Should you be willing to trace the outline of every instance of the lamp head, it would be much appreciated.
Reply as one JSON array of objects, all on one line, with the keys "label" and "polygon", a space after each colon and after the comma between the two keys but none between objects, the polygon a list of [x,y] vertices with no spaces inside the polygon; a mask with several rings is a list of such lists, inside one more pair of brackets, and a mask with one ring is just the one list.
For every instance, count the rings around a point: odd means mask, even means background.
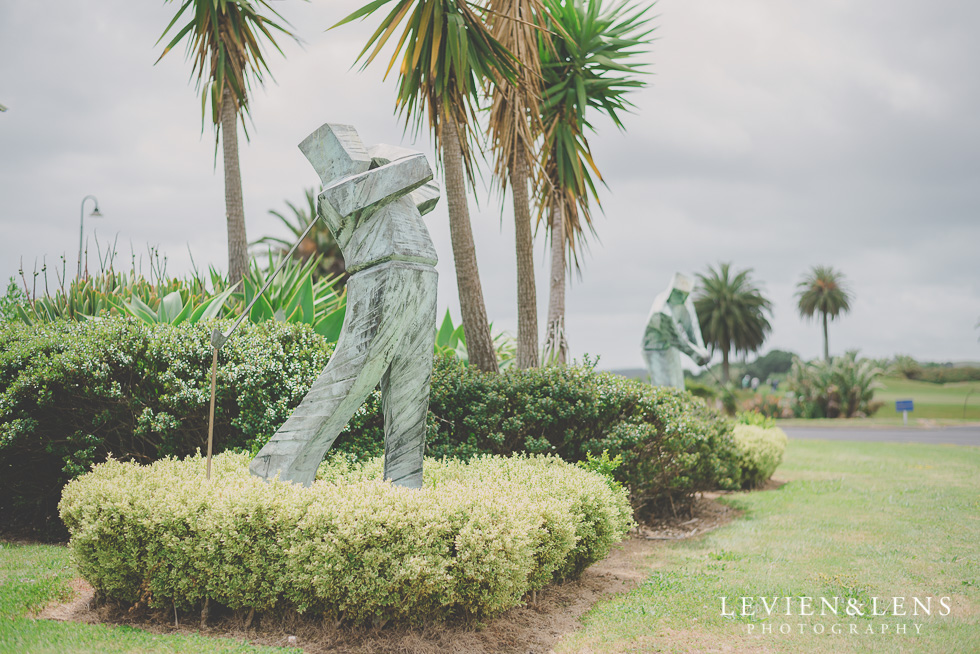
[{"label": "lamp head", "polygon": [[98,205],[96,205],[93,211],[90,215],[90,217],[99,218],[103,217],[103,215],[100,211]]}]

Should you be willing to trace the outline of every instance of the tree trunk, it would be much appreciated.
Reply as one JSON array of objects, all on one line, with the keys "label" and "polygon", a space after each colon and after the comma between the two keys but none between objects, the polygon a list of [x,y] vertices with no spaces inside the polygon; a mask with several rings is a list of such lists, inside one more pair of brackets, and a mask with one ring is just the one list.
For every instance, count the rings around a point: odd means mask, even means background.
[{"label": "tree trunk", "polygon": [[466,195],[465,176],[456,122],[449,112],[441,109],[443,162],[445,181],[445,190],[450,223],[451,239],[460,305],[468,355],[470,363],[481,371],[498,372],[498,366],[489,328],[479,275]]},{"label": "tree trunk", "polygon": [[824,357],[826,362],[830,363],[829,350],[828,325],[827,313],[823,312],[823,326],[824,348]]},{"label": "tree trunk", "polygon": [[565,335],[565,306],[566,272],[564,220],[563,204],[560,200],[552,201],[551,212],[551,262],[549,292],[549,302],[545,349],[547,363],[565,364],[567,360],[568,345]]},{"label": "tree trunk", "polygon": [[517,274],[518,324],[517,355],[517,365],[520,370],[539,366],[538,353],[538,334],[536,288],[533,257],[533,242],[528,189],[527,150],[521,145],[517,152],[511,179],[515,225]]},{"label": "tree trunk", "polygon": [[729,356],[729,352],[726,348],[724,351],[723,349],[722,374],[722,380],[723,384],[728,384],[730,379]]},{"label": "tree trunk", "polygon": [[221,116],[221,125],[224,165],[226,214],[228,239],[229,283],[234,284],[240,281],[247,271],[248,264],[247,243],[240,168],[239,163],[237,128],[237,113],[229,90],[225,88],[223,92]]}]

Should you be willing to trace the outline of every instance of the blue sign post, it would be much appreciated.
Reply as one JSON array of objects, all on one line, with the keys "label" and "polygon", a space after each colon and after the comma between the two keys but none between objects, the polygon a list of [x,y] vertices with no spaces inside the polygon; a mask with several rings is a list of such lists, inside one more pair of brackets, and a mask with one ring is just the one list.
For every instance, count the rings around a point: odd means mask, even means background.
[{"label": "blue sign post", "polygon": [[908,413],[914,410],[913,400],[909,399],[910,400],[899,400],[895,402],[897,412],[900,411],[903,415],[903,424],[907,426]]}]

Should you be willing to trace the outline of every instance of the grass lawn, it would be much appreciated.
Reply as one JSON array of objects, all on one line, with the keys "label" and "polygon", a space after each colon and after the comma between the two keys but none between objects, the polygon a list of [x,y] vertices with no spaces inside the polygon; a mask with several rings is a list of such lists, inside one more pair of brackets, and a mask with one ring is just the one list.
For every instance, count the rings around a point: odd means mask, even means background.
[{"label": "grass lawn", "polygon": [[[646,562],[648,581],[623,596],[598,603],[586,617],[582,629],[565,637],[555,648],[558,653],[748,651],[809,652],[980,652],[980,494],[976,483],[980,472],[980,448],[793,440],[776,477],[789,482],[777,491],[731,494],[724,499],[745,512],[744,516],[704,537],[658,547]],[[65,547],[0,544],[0,652],[280,652],[239,642],[195,636],[156,635],[133,629],[31,620],[29,612],[66,593],[73,570]],[[741,616],[740,597],[759,598],[813,596],[817,615],[800,617],[798,598],[789,616]],[[865,616],[819,616],[820,597],[858,602]],[[891,610],[892,597],[904,597],[907,616],[869,616],[868,607],[874,596]],[[931,615],[912,616],[913,596],[930,603]],[[727,597],[726,608],[736,616],[722,616],[721,596]],[[949,615],[937,599],[948,597]],[[832,634],[835,625],[845,633]]]},{"label": "grass lawn", "polygon": [[[725,500],[746,512],[743,517],[702,538],[668,544],[649,557],[649,581],[622,597],[599,603],[585,618],[584,628],[559,642],[556,652],[747,651],[802,652],[980,652],[980,448],[895,444],[801,441],[793,440],[776,477],[790,482],[777,491],[733,494]],[[761,597],[813,597],[817,615],[800,617],[798,598],[787,618],[783,599],[778,616],[742,616],[738,597]],[[820,616],[820,597],[854,600],[862,606],[865,616]],[[891,597],[904,597],[907,616],[869,616],[873,596],[892,610]],[[913,597],[931,598],[932,615],[912,616]],[[937,602],[948,596],[949,615]],[[722,616],[722,596],[728,612],[736,616]],[[835,623],[843,634],[833,634]]]},{"label": "grass lawn", "polygon": [[68,597],[68,583],[76,573],[70,563],[68,548],[61,546],[0,544],[0,653],[57,654],[70,653],[131,653],[152,652],[171,653],[300,652],[296,649],[255,647],[236,641],[195,636],[157,635],[123,626],[113,627],[30,619],[30,612],[44,607],[51,599]]},{"label": "grass lawn", "polygon": [[914,411],[910,414],[909,418],[947,418],[980,420],[980,382],[964,382],[941,384],[894,378],[882,378],[883,388],[876,391],[874,399],[886,403],[876,414],[883,417],[896,415],[895,400],[914,399]]}]

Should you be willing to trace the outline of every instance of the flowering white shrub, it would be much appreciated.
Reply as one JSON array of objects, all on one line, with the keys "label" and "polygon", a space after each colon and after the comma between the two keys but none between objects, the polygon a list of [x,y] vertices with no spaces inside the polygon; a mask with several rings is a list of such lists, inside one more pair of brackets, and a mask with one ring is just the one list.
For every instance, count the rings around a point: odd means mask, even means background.
[{"label": "flowering white shrub", "polygon": [[767,428],[755,425],[735,424],[733,435],[739,454],[739,463],[742,473],[742,488],[751,488],[759,486],[769,479],[781,463],[788,440],[786,433],[780,428],[776,427]]},{"label": "flowering white shrub", "polygon": [[71,535],[72,552],[82,575],[108,600],[190,610],[209,599],[234,609],[291,609],[348,623],[381,625],[388,621],[417,622],[454,617],[490,617],[518,604],[528,591],[539,589],[554,579],[574,576],[605,555],[633,524],[626,492],[612,488],[601,475],[569,465],[554,457],[481,457],[468,462],[426,460],[424,488],[414,491],[382,482],[380,459],[357,465],[337,456],[321,466],[320,477],[309,489],[288,483],[266,483],[248,473],[246,455],[227,453],[214,457],[212,481],[205,480],[203,458],[165,459],[146,466],[110,460],[68,484],[59,508]]}]

